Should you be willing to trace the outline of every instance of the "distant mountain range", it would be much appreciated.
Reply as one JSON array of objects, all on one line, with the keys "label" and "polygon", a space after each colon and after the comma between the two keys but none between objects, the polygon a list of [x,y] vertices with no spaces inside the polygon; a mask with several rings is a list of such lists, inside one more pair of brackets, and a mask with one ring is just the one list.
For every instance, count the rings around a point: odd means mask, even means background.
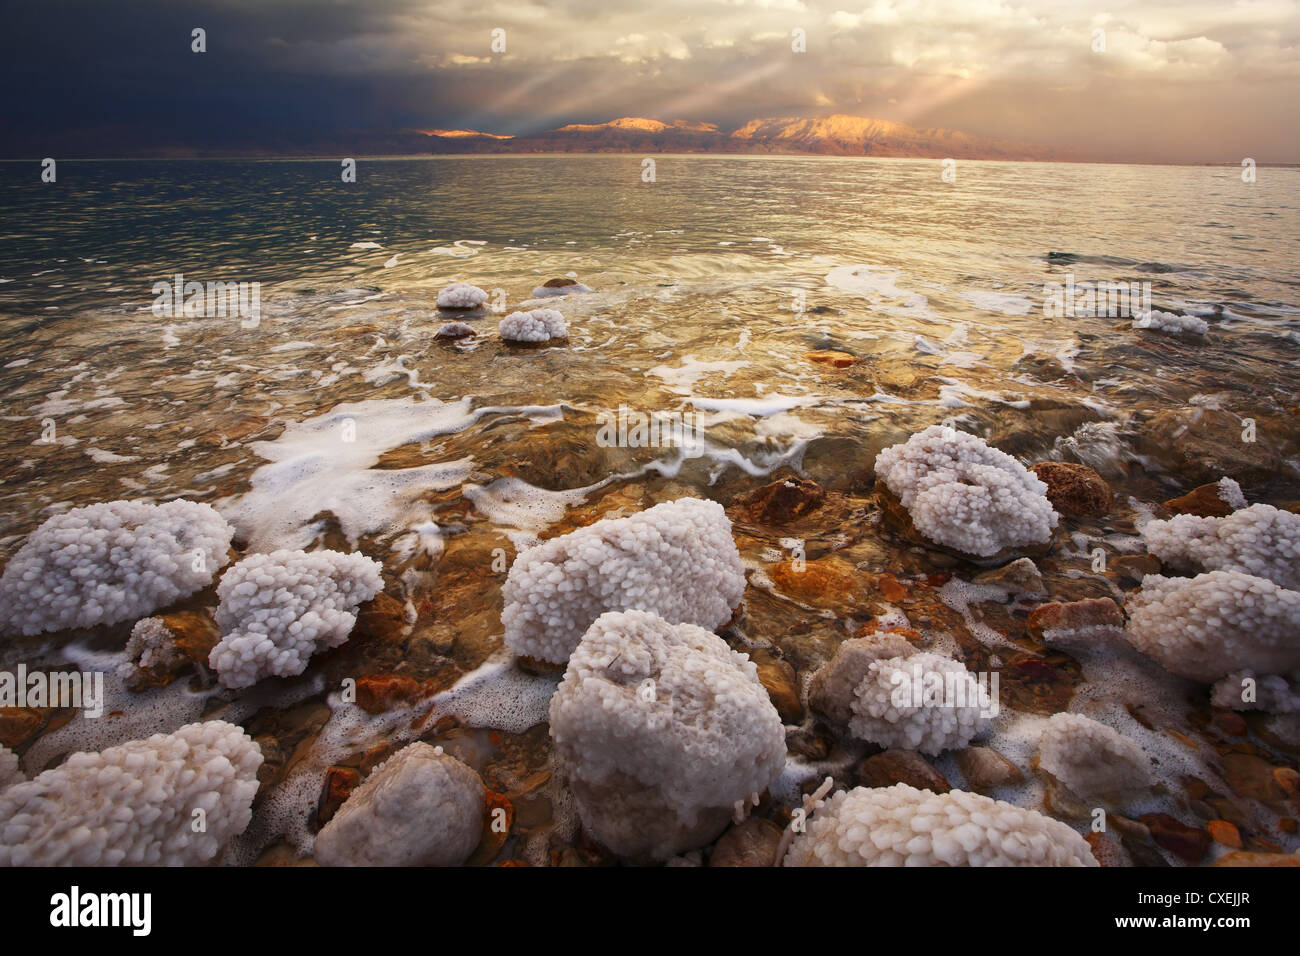
[{"label": "distant mountain range", "polygon": [[728,134],[712,123],[666,122],[638,117],[625,117],[598,124],[573,124],[546,131],[510,137],[472,130],[421,130],[428,140],[428,153],[641,153],[721,153],[776,154],[804,153],[843,156],[860,156],[1060,160],[1077,158],[1059,149],[972,136],[961,132],[937,128],[919,129],[881,119],[836,114],[825,118],[756,118]]}]

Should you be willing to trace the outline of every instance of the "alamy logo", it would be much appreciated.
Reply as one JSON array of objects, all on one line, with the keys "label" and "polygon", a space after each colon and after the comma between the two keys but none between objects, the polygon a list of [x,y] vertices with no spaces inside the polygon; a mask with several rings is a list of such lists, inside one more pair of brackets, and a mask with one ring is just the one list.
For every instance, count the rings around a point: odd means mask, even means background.
[{"label": "alamy logo", "polygon": [[54,672],[28,671],[25,664],[19,663],[16,672],[0,671],[0,708],[16,707],[55,708],[84,708],[86,718],[97,718],[103,715],[104,697],[104,674],[99,672],[61,671]]},{"label": "alamy logo", "polygon": [[999,712],[999,674],[923,670],[918,663],[909,667],[910,675],[900,668],[891,674],[891,702],[893,706],[902,709],[925,707],[978,708],[981,717],[995,718]]},{"label": "alamy logo", "polygon": [[1045,317],[1054,318],[1097,317],[1135,317],[1152,311],[1152,291],[1150,282],[1075,281],[1073,273],[1067,273],[1065,285],[1055,282],[1045,284],[1043,310]]},{"label": "alamy logo", "polygon": [[161,280],[153,285],[152,291],[156,298],[152,306],[152,313],[159,318],[196,318],[239,317],[243,328],[256,328],[260,321],[260,282],[212,282],[186,281],[183,274],[177,272],[170,281]]},{"label": "alamy logo", "polygon": [[148,936],[151,931],[151,893],[82,893],[75,884],[68,893],[54,894],[51,898],[50,925],[56,927],[130,927],[134,936]]},{"label": "alamy logo", "polygon": [[600,447],[640,448],[651,447],[682,447],[697,444],[702,429],[696,424],[696,412],[638,412],[620,404],[617,412],[605,411],[596,415],[600,426],[595,443]]}]

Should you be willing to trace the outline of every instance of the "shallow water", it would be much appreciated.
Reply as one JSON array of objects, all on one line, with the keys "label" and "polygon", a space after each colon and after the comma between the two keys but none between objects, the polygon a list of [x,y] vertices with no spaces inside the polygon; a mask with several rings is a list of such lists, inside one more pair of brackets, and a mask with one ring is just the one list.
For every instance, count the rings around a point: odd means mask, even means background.
[{"label": "shallow water", "polygon": [[[210,501],[238,527],[238,549],[353,545],[384,561],[388,588],[418,619],[403,658],[381,663],[447,684],[495,659],[500,647],[500,575],[492,559],[589,520],[688,493],[730,501],[788,466],[845,495],[843,523],[806,528],[810,559],[827,554],[918,581],[942,567],[875,532],[864,511],[876,451],[935,421],[949,420],[1028,462],[1065,457],[1097,467],[1125,505],[1113,522],[1063,534],[1054,571],[1087,594],[1119,592],[1100,578],[1087,584],[1088,547],[1138,551],[1131,520],[1147,506],[1232,471],[1254,502],[1299,500],[1300,308],[1300,171],[1264,169],[1249,186],[1235,169],[962,162],[948,184],[937,161],[663,156],[647,183],[639,156],[445,158],[360,162],[357,183],[341,183],[337,162],[61,162],[57,184],[41,184],[29,164],[0,163],[0,412],[6,424],[0,446],[0,558],[52,512],[119,497]],[[736,640],[777,650],[805,676],[857,623],[882,609],[800,604],[765,588],[763,568],[784,552],[780,531],[739,537],[753,576]],[[1149,282],[1154,308],[1204,316],[1211,326],[1203,339],[1132,330],[1127,316],[1045,318],[1046,285],[1074,281]],[[526,350],[501,343],[492,311],[466,318],[479,334],[454,344],[437,340],[436,291],[455,280],[488,289],[495,312],[558,307],[571,327],[567,345]],[[247,329],[237,317],[156,317],[152,285],[178,273],[202,282],[260,282],[261,321]],[[619,409],[692,414],[698,437],[685,448],[600,446],[600,415]],[[565,275],[595,291],[532,302],[532,289]],[[845,370],[809,361],[808,352],[830,348],[859,359]],[[1006,652],[971,639],[964,645],[976,664]],[[1258,432],[1248,445],[1234,438],[1247,418]]]}]

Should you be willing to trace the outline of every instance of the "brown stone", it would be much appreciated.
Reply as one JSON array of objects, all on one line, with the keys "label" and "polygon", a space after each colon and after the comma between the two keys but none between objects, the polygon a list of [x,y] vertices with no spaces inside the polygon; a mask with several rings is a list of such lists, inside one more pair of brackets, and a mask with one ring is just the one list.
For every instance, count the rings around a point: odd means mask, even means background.
[{"label": "brown stone", "polygon": [[374,674],[360,677],[356,683],[356,704],[371,714],[389,710],[400,704],[409,703],[423,696],[427,691],[424,684],[408,676],[399,674]]},{"label": "brown stone", "polygon": [[542,288],[562,288],[579,284],[575,280],[568,277],[558,277],[547,280],[543,285]]},{"label": "brown stone", "polygon": [[797,677],[794,668],[787,662],[764,652],[758,652],[752,656],[757,668],[758,678],[767,691],[772,702],[785,724],[797,725],[803,722],[804,709],[799,697]]},{"label": "brown stone", "polygon": [[1105,627],[1123,629],[1125,621],[1122,609],[1111,598],[1096,598],[1073,602],[1053,602],[1039,606],[1030,613],[1028,623],[1030,633],[1036,640],[1043,641],[1043,632],[1051,630],[1073,630]]},{"label": "brown stone", "polygon": [[1278,820],[1278,825],[1279,829],[1288,834],[1295,835],[1300,829],[1295,818],[1285,817]]},{"label": "brown stone", "polygon": [[49,711],[45,709],[8,707],[0,708],[0,745],[13,749],[17,748],[33,737],[44,724]]},{"label": "brown stone", "polygon": [[1237,827],[1228,821],[1216,819],[1207,822],[1206,829],[1215,842],[1234,849],[1241,849],[1243,845],[1241,835]]},{"label": "brown stone", "polygon": [[1215,711],[1212,722],[1214,726],[1227,735],[1240,737],[1248,734],[1248,726],[1246,720],[1239,714],[1229,711]]},{"label": "brown stone", "polygon": [[1223,777],[1233,792],[1241,797],[1252,798],[1281,811],[1288,795],[1281,780],[1275,775],[1275,768],[1267,761],[1253,754],[1229,753],[1222,757]]},{"label": "brown stone", "polygon": [[739,825],[732,826],[719,838],[710,855],[708,867],[771,867],[777,863],[776,855],[782,836],[781,827],[769,820],[751,816]]},{"label": "brown stone", "polygon": [[892,573],[880,573],[878,574],[867,574],[866,579],[881,595],[887,602],[896,603],[902,602],[907,596],[907,591]]},{"label": "brown stone", "polygon": [[180,657],[169,661],[165,656],[145,669],[138,666],[125,681],[129,690],[138,691],[148,688],[165,686],[196,665],[206,667],[212,650],[220,640],[220,634],[213,618],[206,609],[177,611],[158,616],[171,636],[173,645]]},{"label": "brown stone", "polygon": [[768,571],[769,576],[781,592],[799,601],[818,606],[842,607],[853,603],[854,581],[851,566],[836,558],[823,558],[812,561],[787,560],[772,566]]},{"label": "brown stone", "polygon": [[317,828],[324,827],[333,817],[338,810],[362,780],[361,773],[355,768],[340,766],[331,766],[326,771],[324,784],[318,805],[316,817]]},{"label": "brown stone", "polygon": [[1300,855],[1292,853],[1234,852],[1225,855],[1214,862],[1213,866],[1220,867],[1300,867]]},{"label": "brown stone", "polygon": [[910,750],[890,749],[862,760],[857,772],[859,784],[866,787],[888,787],[900,783],[941,794],[949,792],[952,788],[944,775],[930,764],[921,754]]},{"label": "brown stone", "polygon": [[1212,842],[1211,834],[1205,830],[1188,826],[1170,815],[1156,813],[1143,815],[1139,820],[1149,828],[1153,840],[1161,847],[1188,863],[1199,863],[1207,854]]},{"label": "brown stone", "polygon": [[874,632],[842,642],[830,661],[815,672],[809,684],[808,697],[809,705],[836,726],[845,728],[852,717],[851,706],[855,691],[874,661],[910,655],[915,649],[905,636],[892,632]]},{"label": "brown stone", "polygon": [[1273,776],[1277,783],[1288,796],[1295,797],[1300,790],[1300,772],[1290,767],[1276,767],[1273,771]]},{"label": "brown stone", "polygon": [[1139,582],[1148,574],[1159,574],[1162,570],[1162,564],[1157,556],[1151,554],[1125,555],[1116,557],[1110,560],[1108,567],[1123,579]]},{"label": "brown stone", "polygon": [[1085,465],[1069,462],[1044,461],[1033,465],[1030,470],[1047,485],[1047,497],[1057,511],[1064,515],[1075,517],[1088,517],[1104,515],[1110,510],[1113,500],[1109,486],[1097,472]]},{"label": "brown stone", "polygon": [[956,752],[956,762],[966,780],[968,789],[986,795],[1000,787],[1018,784],[1025,780],[1022,771],[1006,757],[992,748],[980,746],[972,746]]},{"label": "brown stone", "polygon": [[406,628],[405,608],[402,603],[381,591],[370,601],[363,604],[358,608],[357,619],[349,639],[373,640],[396,643],[405,638]]},{"label": "brown stone", "polygon": [[850,367],[857,362],[857,358],[848,353],[832,350],[815,350],[807,353],[805,357],[811,362],[841,369]]},{"label": "brown stone", "polygon": [[479,844],[466,862],[466,866],[485,866],[491,864],[499,854],[507,841],[515,820],[515,811],[512,801],[504,794],[485,789],[485,811],[481,838]]},{"label": "brown stone", "polygon": [[780,525],[801,517],[818,509],[824,501],[824,490],[815,482],[807,479],[792,477],[775,481],[733,502],[732,510],[737,518],[761,524]]},{"label": "brown stone", "polygon": [[1100,832],[1090,831],[1085,838],[1090,846],[1093,855],[1101,867],[1129,867],[1133,866],[1132,858],[1120,842],[1113,839]]},{"label": "brown stone", "polygon": [[1231,514],[1234,509],[1219,496],[1220,484],[1216,482],[1202,485],[1182,496],[1165,501],[1163,506],[1178,514],[1190,514],[1202,517],[1223,517]]}]

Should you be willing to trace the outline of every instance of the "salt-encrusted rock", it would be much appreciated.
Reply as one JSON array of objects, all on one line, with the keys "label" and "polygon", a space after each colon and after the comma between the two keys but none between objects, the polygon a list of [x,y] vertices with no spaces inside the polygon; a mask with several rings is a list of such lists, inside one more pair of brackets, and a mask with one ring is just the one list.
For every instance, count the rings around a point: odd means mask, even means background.
[{"label": "salt-encrusted rock", "polygon": [[575,293],[590,293],[591,289],[571,278],[565,277],[551,278],[541,286],[532,289],[532,298],[539,298],[551,296],[560,296]]},{"label": "salt-encrusted rock", "polygon": [[853,736],[882,746],[916,750],[930,755],[965,746],[988,728],[994,707],[986,686],[982,686],[961,662],[931,652],[920,652],[909,656],[876,661],[869,665],[867,674],[855,690],[848,727]]},{"label": "salt-encrusted rock", "polygon": [[834,656],[814,674],[809,684],[808,697],[810,706],[839,727],[846,728],[853,716],[852,706],[857,688],[866,676],[871,665],[877,661],[909,656],[916,651],[913,645],[901,634],[890,632],[875,632],[866,636],[847,640],[840,644]]},{"label": "salt-encrusted rock", "polygon": [[1087,798],[1127,792],[1148,787],[1152,783],[1150,761],[1137,743],[1112,728],[1080,714],[1059,713],[1050,718],[1039,742],[1039,767],[1064,784],[1079,797]]},{"label": "salt-encrusted rock", "polygon": [[884,789],[859,788],[834,794],[810,819],[804,833],[795,837],[783,862],[785,866],[1098,866],[1086,841],[1065,824],[1037,812],[959,789],[941,795],[900,784]]},{"label": "salt-encrusted rock", "polygon": [[1050,646],[1068,647],[1085,647],[1114,638],[1123,637],[1125,621],[1123,610],[1111,598],[1094,598],[1073,602],[1053,602],[1038,606],[1029,614],[1028,629],[1032,636]]},{"label": "salt-encrusted rock", "polygon": [[635,611],[602,614],[590,627],[569,660],[567,671],[550,704],[550,732],[587,832],[614,853],[633,860],[662,859],[709,842],[725,829],[737,806],[756,801],[783,769],[786,750],[782,721],[758,679],[754,664],[712,633],[691,624],[671,624],[649,612]]},{"label": "salt-encrusted rock", "polygon": [[[259,747],[239,727],[220,720],[190,724],[171,734],[161,734],[110,748],[100,753],[73,753],[62,765],[0,792],[0,866],[21,865],[57,866],[192,865],[211,862],[229,840],[243,831],[251,821],[251,803],[258,789],[257,772],[263,760]],[[193,825],[202,818],[203,828]]]},{"label": "salt-encrusted rock", "polygon": [[556,339],[566,339],[568,335],[567,325],[561,313],[552,309],[536,309],[525,312],[514,312],[502,319],[499,325],[499,333],[504,340],[513,342],[530,343],[538,343]]},{"label": "salt-encrusted rock", "polygon": [[1180,334],[1204,335],[1208,330],[1208,323],[1194,316],[1184,315],[1156,310],[1153,310],[1136,316],[1132,322],[1132,328],[1138,329]]},{"label": "salt-encrusted rock", "polygon": [[1213,685],[1211,697],[1212,703],[1215,707],[1236,711],[1258,710],[1274,713],[1289,713],[1300,711],[1300,698],[1292,682],[1279,675],[1267,675],[1261,676],[1250,670],[1243,670],[1227,675]]},{"label": "salt-encrusted rock", "polygon": [[485,790],[479,775],[467,765],[426,743],[418,742],[408,745],[374,769],[366,781],[356,788],[316,837],[313,855],[323,866],[456,866],[464,863],[480,841],[485,811]]},{"label": "salt-encrusted rock", "polygon": [[1109,484],[1093,469],[1080,463],[1057,461],[1044,461],[1031,466],[1030,470],[1047,485],[1046,496],[1059,514],[1080,517],[1099,516],[1109,512],[1113,499]]},{"label": "salt-encrusted rock", "polygon": [[224,687],[245,688],[268,676],[286,677],[302,673],[313,654],[345,643],[356,621],[358,606],[374,597],[382,589],[381,564],[358,553],[346,554],[329,550],[313,552],[283,550],[250,556],[232,567],[218,584],[219,605],[215,616],[222,637],[208,659]]},{"label": "salt-encrusted rock", "polygon": [[21,770],[18,756],[4,746],[0,746],[0,791],[11,785],[24,781],[25,777]]},{"label": "salt-encrusted rock", "polygon": [[1012,457],[987,445],[978,437],[935,424],[912,436],[908,441],[885,449],[876,457],[875,474],[898,499],[920,535],[936,543],[977,557],[989,557],[1010,548],[1048,543],[1059,519],[1046,495],[1047,486]]},{"label": "salt-encrusted rock", "polygon": [[450,284],[438,292],[436,303],[438,307],[444,309],[468,310],[480,307],[488,300],[488,293],[484,290],[475,286],[460,282]]},{"label": "salt-encrusted rock", "polygon": [[770,525],[781,525],[815,511],[824,502],[825,492],[817,483],[808,479],[789,477],[772,482],[733,502],[732,509],[739,519]]},{"label": "salt-encrusted rock", "polygon": [[1129,615],[1127,638],[1132,645],[1177,675],[1209,683],[1237,670],[1249,669],[1263,674],[1286,674],[1300,669],[1300,592],[1285,589],[1266,579],[1234,571],[1208,571],[1190,579],[1149,575],[1143,579],[1142,589],[1129,597],[1126,606]]},{"label": "salt-encrusted rock", "polygon": [[460,322],[450,322],[442,325],[435,334],[436,338],[457,339],[476,335],[474,329],[466,323]]},{"label": "salt-encrusted rock", "polygon": [[518,655],[562,664],[594,620],[604,612],[637,609],[652,611],[671,623],[690,623],[712,630],[727,622],[745,591],[744,569],[731,534],[731,523],[718,503],[686,497],[625,518],[602,520],[586,528],[549,540],[518,555],[503,586],[505,642]]},{"label": "salt-encrusted rock", "polygon": [[1165,507],[1177,514],[1191,514],[1201,517],[1226,517],[1236,510],[1248,507],[1248,503],[1238,483],[1230,478],[1225,477],[1216,482],[1201,485],[1184,495],[1164,502]]},{"label": "salt-encrusted rock", "polygon": [[1167,520],[1151,520],[1142,530],[1148,547],[1167,568],[1180,571],[1233,570],[1268,579],[1287,589],[1300,591],[1300,515],[1264,504],[1258,504],[1236,511],[1225,517],[1200,517],[1186,513]]},{"label": "salt-encrusted rock", "polygon": [[50,518],[37,528],[9,561],[0,580],[0,632],[27,634],[135,620],[188,596],[210,584],[215,573],[225,564],[234,529],[209,505],[180,499],[157,505],[122,500],[80,507]]},{"label": "salt-encrusted rock", "polygon": [[977,574],[973,579],[975,584],[998,588],[1010,596],[1022,598],[1042,598],[1048,594],[1040,571],[1030,558],[1025,557],[1016,560],[1002,567]]}]

